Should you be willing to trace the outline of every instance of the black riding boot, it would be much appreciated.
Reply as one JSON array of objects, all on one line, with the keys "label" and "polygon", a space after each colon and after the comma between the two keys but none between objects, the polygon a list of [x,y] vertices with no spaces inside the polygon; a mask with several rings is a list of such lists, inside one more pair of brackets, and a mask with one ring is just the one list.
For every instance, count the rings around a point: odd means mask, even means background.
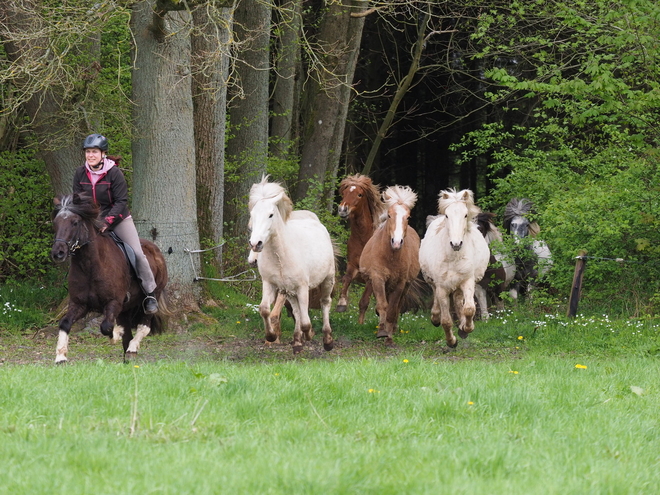
[{"label": "black riding boot", "polygon": [[155,296],[154,297],[154,292],[150,292],[143,301],[143,309],[146,314],[155,314],[158,310],[158,303]]}]

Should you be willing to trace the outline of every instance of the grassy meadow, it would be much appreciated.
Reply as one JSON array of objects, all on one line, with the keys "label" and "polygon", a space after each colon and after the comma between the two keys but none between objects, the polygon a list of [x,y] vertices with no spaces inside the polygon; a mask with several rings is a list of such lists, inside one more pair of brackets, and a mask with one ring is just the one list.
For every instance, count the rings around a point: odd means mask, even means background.
[{"label": "grassy meadow", "polygon": [[[660,320],[584,314],[568,321],[561,306],[526,305],[494,315],[489,322],[478,322],[475,332],[451,351],[444,344],[444,333],[431,325],[427,312],[404,314],[394,347],[375,340],[376,317],[372,311],[365,326],[357,325],[357,310],[331,315],[338,346],[330,353],[323,352],[319,335],[295,358],[290,348],[291,319],[284,319],[285,344],[265,346],[255,300],[227,286],[219,286],[202,316],[144,341],[139,358],[124,364],[120,349],[99,336],[96,328],[80,328],[72,335],[68,365],[53,365],[56,333],[35,328],[19,331],[6,314],[28,314],[51,297],[43,294],[22,311],[18,300],[0,318],[0,459],[0,493],[131,494],[135,493],[190,494],[243,493],[268,494],[532,493],[654,493],[660,481]],[[320,315],[314,311],[316,329],[320,326]],[[9,296],[0,289],[3,305]]]}]

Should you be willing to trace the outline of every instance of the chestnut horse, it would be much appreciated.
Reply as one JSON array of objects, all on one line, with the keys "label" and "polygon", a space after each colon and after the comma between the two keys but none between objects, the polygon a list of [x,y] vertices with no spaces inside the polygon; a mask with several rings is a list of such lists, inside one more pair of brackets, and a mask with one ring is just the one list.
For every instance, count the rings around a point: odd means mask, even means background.
[{"label": "chestnut horse", "polygon": [[447,344],[451,348],[457,347],[457,340],[452,331],[453,320],[450,308],[450,296],[453,297],[454,307],[459,318],[459,335],[465,339],[474,329],[474,317],[476,310],[474,298],[476,282],[482,279],[488,265],[490,252],[486,241],[473,221],[480,210],[474,203],[472,191],[466,189],[459,192],[450,189],[440,192],[438,203],[438,215],[428,226],[419,251],[419,258],[423,277],[434,287],[434,300],[431,312],[431,322],[436,326],[443,325]]},{"label": "chestnut horse", "polygon": [[279,338],[271,324],[271,306],[276,300],[278,293],[285,294],[292,307],[295,320],[293,347],[294,354],[303,351],[303,337],[310,341],[314,334],[308,312],[310,289],[318,288],[323,318],[323,341],[325,350],[330,351],[334,344],[329,316],[335,277],[335,254],[333,244],[328,231],[318,219],[311,216],[292,216],[293,205],[281,184],[268,182],[266,175],[262,180],[251,187],[249,199],[250,221],[252,228],[249,244],[252,250],[259,253],[257,263],[262,282],[262,297],[259,309],[266,331],[266,340],[273,342]]},{"label": "chestnut horse", "polygon": [[[368,176],[356,174],[344,178],[340,184],[339,193],[342,197],[338,210],[338,215],[344,219],[348,219],[350,230],[350,234],[347,244],[347,265],[345,274],[341,279],[341,289],[336,311],[345,312],[348,305],[348,293],[350,285],[354,280],[364,283],[359,270],[360,257],[366,244],[381,221],[381,217],[386,210],[378,188]],[[362,298],[368,301],[371,295],[371,286],[366,284]],[[364,313],[360,312],[358,323],[364,323]]]},{"label": "chestnut horse", "polygon": [[[376,310],[379,316],[379,326],[377,337],[386,339],[386,343],[391,344],[398,327],[398,321],[403,297],[420,272],[420,266],[418,256],[420,240],[416,231],[408,225],[410,213],[416,202],[418,196],[407,186],[393,186],[387,188],[382,195],[387,209],[387,219],[374,233],[364,247],[359,263],[360,272],[368,285],[372,286],[376,301]],[[365,314],[370,299],[363,297],[360,301],[360,313]]]},{"label": "chestnut horse", "polygon": [[[152,331],[157,332],[163,328],[163,316],[168,314],[164,292],[168,277],[165,259],[155,243],[142,239],[140,243],[153,271],[157,287],[155,291],[160,311],[154,315],[145,314],[142,304],[144,294],[140,284],[121,249],[110,236],[99,232],[98,207],[87,195],[55,197],[52,217],[55,233],[55,240],[51,250],[51,257],[56,264],[71,259],[68,278],[69,296],[68,311],[59,323],[59,335],[56,350],[56,364],[67,362],[69,333],[73,323],[92,311],[99,311],[105,316],[100,326],[101,334],[112,337],[113,342],[122,339],[125,358],[138,352],[142,339]],[[134,338],[131,330],[136,326],[136,334]]]}]

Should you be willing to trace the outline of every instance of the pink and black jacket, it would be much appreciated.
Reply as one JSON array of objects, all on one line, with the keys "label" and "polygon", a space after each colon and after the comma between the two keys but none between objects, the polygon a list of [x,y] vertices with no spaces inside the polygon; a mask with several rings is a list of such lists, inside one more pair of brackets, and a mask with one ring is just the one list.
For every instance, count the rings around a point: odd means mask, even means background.
[{"label": "pink and black jacket", "polygon": [[84,164],[76,169],[73,182],[73,193],[84,193],[92,197],[100,207],[101,211],[100,215],[111,230],[130,214],[128,207],[128,187],[123,174],[117,166],[112,166],[93,184],[90,173]]}]

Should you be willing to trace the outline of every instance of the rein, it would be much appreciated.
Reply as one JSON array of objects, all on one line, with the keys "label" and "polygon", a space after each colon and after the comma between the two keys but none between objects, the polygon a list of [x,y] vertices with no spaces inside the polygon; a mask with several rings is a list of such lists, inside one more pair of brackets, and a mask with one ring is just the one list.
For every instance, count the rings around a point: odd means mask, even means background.
[{"label": "rein", "polygon": [[[74,256],[77,251],[91,242],[91,239],[85,240],[87,241],[81,243],[79,238],[76,238],[75,241],[68,241],[64,239],[59,238],[55,238],[55,242],[62,242],[66,244],[68,249],[67,257],[70,256]],[[89,232],[86,225],[84,225],[86,233],[90,233]]]}]

